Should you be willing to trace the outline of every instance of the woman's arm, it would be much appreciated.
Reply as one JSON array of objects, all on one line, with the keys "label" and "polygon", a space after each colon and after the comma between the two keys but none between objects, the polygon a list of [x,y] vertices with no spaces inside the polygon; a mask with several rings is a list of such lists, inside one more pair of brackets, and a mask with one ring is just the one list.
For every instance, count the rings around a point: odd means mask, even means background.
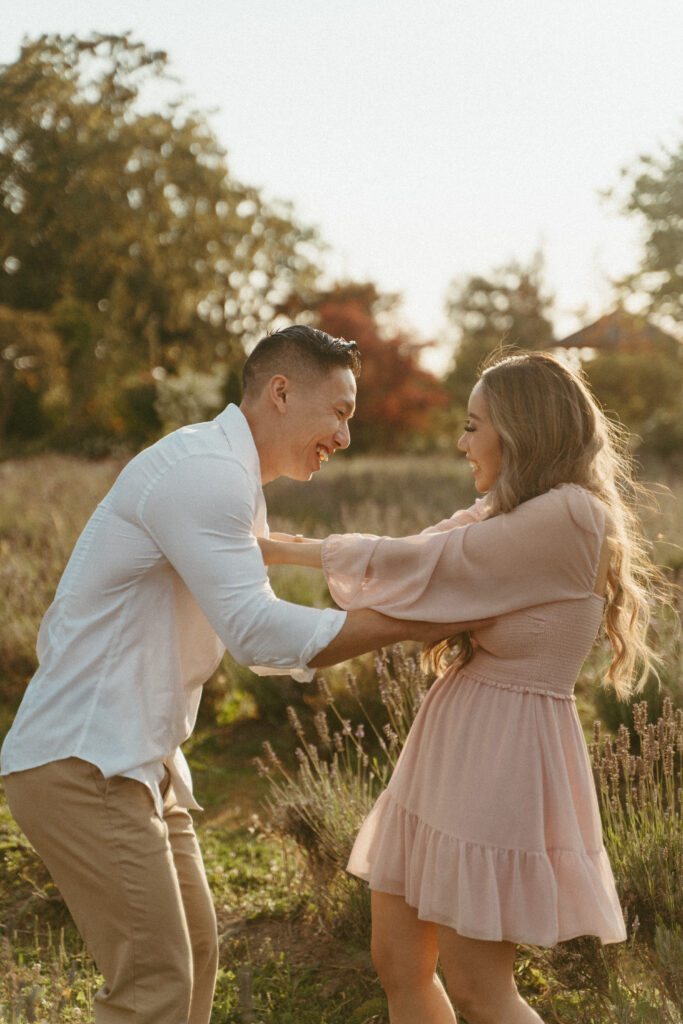
[{"label": "woman's arm", "polygon": [[348,611],[371,607],[390,617],[426,621],[457,619],[466,610],[467,616],[476,619],[499,616],[536,605],[585,597],[594,590],[598,554],[604,531],[604,514],[598,500],[577,485],[564,485],[522,503],[509,512],[443,532],[396,538],[357,534],[332,535],[323,542],[322,559],[329,591],[338,606]]}]

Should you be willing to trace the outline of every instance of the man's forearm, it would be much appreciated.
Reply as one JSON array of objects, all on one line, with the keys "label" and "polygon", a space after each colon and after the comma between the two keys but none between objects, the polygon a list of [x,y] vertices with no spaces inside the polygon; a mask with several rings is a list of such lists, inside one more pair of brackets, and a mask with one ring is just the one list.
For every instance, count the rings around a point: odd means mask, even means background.
[{"label": "man's forearm", "polygon": [[430,623],[395,619],[370,609],[349,612],[342,628],[335,638],[309,662],[311,668],[321,668],[346,660],[362,653],[405,640],[413,640],[421,642],[432,642],[479,625],[479,622],[442,623]]},{"label": "man's forearm", "polygon": [[305,539],[297,540],[284,534],[271,534],[271,539],[259,538],[258,541],[265,565],[290,564],[318,568],[322,567],[321,555],[322,543],[318,540]]}]

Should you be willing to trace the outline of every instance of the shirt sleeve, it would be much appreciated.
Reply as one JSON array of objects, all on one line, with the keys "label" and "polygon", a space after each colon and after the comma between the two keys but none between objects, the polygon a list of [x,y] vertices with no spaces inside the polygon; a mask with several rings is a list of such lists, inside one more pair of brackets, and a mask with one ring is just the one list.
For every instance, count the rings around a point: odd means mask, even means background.
[{"label": "shirt sleeve", "polygon": [[358,534],[330,536],[322,545],[323,566],[332,597],[345,609],[371,608],[399,619],[444,622],[491,617],[549,602],[583,597],[593,591],[605,522],[604,511],[598,500],[576,485],[564,485],[520,505],[510,512],[450,529],[399,539]]},{"label": "shirt sleeve", "polygon": [[191,455],[169,466],[142,499],[137,509],[140,520],[170,563],[181,576],[223,644],[238,662],[282,669],[305,669],[309,661],[337,635],[345,619],[345,613],[331,609],[314,609],[282,601],[273,593],[253,529],[256,501],[256,487],[239,461],[211,455]]}]

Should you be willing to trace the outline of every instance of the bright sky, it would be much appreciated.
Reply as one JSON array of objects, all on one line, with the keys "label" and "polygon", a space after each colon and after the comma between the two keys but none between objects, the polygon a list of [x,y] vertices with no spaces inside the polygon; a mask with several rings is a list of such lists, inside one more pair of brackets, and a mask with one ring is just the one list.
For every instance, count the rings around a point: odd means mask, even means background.
[{"label": "bright sky", "polygon": [[233,176],[262,188],[266,196],[291,199],[301,220],[316,224],[331,247],[330,269],[337,274],[373,280],[384,290],[403,292],[405,318],[426,338],[443,328],[443,299],[449,281],[455,276],[488,272],[513,257],[526,261],[541,246],[546,256],[546,282],[557,297],[557,329],[566,333],[578,327],[577,313],[596,318],[611,307],[609,279],[636,267],[639,251],[638,225],[621,216],[598,193],[618,184],[621,168],[678,141],[683,130],[683,3],[679,0],[202,0],[193,4],[179,0],[5,0],[0,38],[0,63],[16,60],[23,34],[131,31],[151,48],[166,50],[185,89],[198,107],[215,109],[210,122],[227,152]]}]

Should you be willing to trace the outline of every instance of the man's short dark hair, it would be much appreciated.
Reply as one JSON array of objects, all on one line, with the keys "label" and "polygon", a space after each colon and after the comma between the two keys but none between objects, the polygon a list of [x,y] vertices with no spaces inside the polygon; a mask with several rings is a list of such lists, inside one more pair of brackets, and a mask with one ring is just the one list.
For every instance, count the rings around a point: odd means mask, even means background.
[{"label": "man's short dark hair", "polygon": [[321,330],[302,325],[294,325],[271,333],[259,341],[245,362],[242,373],[242,384],[243,392],[251,391],[257,394],[272,376],[279,373],[290,376],[300,373],[325,373],[336,367],[348,368],[357,379],[360,374],[361,363],[359,350],[355,342],[334,337]]}]

